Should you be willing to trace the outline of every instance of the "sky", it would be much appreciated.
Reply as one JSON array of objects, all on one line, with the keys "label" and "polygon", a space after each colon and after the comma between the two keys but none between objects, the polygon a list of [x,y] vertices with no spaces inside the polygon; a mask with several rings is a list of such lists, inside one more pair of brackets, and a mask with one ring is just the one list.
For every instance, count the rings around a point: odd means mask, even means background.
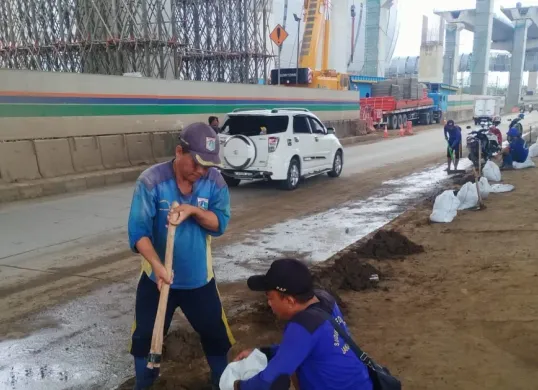
[{"label": "sky", "polygon": [[[398,10],[399,14],[400,30],[397,45],[395,50],[394,57],[401,56],[418,56],[420,53],[420,49],[422,25],[422,16],[425,15],[429,18],[429,26],[434,25],[439,23],[439,17],[432,13],[436,10],[440,11],[447,10],[468,9],[476,7],[476,0],[398,0]],[[468,53],[472,52],[473,46],[473,34],[468,31],[462,31],[460,42],[460,53]],[[495,0],[495,11],[497,15],[503,15],[500,10],[501,6],[507,8],[515,7],[518,0]],[[492,72],[490,75],[490,82],[499,79],[500,84],[504,84],[508,82],[508,73]],[[519,0],[523,6],[538,5],[538,0]],[[524,80],[526,80],[527,71],[524,76]],[[417,13],[417,7],[421,11]]]}]

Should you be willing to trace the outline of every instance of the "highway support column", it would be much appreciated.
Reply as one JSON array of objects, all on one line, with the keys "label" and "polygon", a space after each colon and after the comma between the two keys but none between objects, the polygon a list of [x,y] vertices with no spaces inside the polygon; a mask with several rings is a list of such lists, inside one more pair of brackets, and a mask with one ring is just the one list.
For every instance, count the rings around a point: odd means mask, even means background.
[{"label": "highway support column", "polygon": [[389,11],[394,4],[394,0],[366,0],[365,8],[366,12],[365,25],[365,60],[362,75],[378,77],[385,77],[386,48],[387,44],[386,39],[386,33],[385,29],[388,24],[389,16]]},{"label": "highway support column", "polygon": [[538,87],[538,72],[529,72],[528,85],[528,90],[530,91],[534,91],[536,94],[536,91]]},{"label": "highway support column", "polygon": [[493,20],[494,0],[476,0],[475,26],[472,57],[471,62],[471,94],[476,95],[485,95],[487,90],[490,55]]},{"label": "highway support column", "polygon": [[523,79],[523,74],[527,43],[527,35],[528,29],[532,23],[529,19],[514,20],[515,30],[514,31],[513,46],[511,60],[511,65],[509,83],[507,94],[505,112],[509,112],[514,107],[519,105],[521,96],[521,90]]},{"label": "highway support column", "polygon": [[443,83],[450,85],[456,85],[457,81],[457,75],[460,64],[460,56],[459,52],[460,38],[460,34],[464,27],[463,23],[451,23],[446,26],[446,43],[445,54],[443,62]]}]

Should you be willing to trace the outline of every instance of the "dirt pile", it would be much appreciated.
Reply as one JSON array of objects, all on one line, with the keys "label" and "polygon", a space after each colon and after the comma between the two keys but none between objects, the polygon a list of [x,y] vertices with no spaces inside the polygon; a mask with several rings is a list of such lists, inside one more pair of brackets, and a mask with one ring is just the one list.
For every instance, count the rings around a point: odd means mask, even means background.
[{"label": "dirt pile", "polygon": [[404,258],[405,256],[424,252],[424,247],[413,242],[400,233],[394,230],[380,230],[369,240],[363,245],[356,249],[356,253],[362,257],[380,260]]}]

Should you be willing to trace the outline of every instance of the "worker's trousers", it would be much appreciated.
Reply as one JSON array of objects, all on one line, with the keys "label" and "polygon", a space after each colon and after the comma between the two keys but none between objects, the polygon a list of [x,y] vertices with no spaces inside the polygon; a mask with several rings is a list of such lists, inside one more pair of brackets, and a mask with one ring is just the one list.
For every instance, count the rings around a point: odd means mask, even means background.
[{"label": "worker's trousers", "polygon": [[[217,289],[215,280],[213,279],[203,287],[189,290],[170,289],[164,327],[164,335],[168,332],[174,312],[179,306],[193,328],[199,335],[204,353],[211,369],[212,383],[218,387],[219,380],[227,364],[227,354],[234,341],[225,316]],[[155,283],[143,272],[138,285],[136,297],[135,319],[132,335],[131,353],[135,358],[135,366],[137,385],[140,389],[150,386],[158,375],[158,370],[151,370],[146,368],[160,293]]]}]

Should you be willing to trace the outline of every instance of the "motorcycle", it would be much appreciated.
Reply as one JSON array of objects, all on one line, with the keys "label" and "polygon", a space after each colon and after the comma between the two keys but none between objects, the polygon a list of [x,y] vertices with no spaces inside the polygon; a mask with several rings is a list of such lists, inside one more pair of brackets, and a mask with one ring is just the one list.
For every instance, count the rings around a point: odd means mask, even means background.
[{"label": "motorcycle", "polygon": [[[479,166],[483,168],[485,164],[501,151],[501,145],[499,145],[497,136],[489,131],[490,122],[481,122],[481,129],[472,131],[469,134],[466,139],[466,147],[469,154],[468,156],[476,170]],[[479,161],[479,156],[481,153],[481,161]],[[471,129],[471,126],[467,126],[467,129]],[[481,145],[481,151],[479,154],[479,148]]]}]

